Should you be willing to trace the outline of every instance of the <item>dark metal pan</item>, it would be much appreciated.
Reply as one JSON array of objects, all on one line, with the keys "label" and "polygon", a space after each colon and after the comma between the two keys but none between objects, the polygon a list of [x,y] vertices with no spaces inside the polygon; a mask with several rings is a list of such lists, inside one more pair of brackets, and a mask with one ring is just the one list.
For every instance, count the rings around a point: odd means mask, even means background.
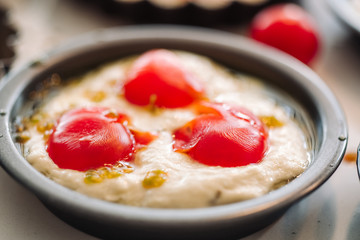
[{"label": "dark metal pan", "polygon": [[[312,192],[324,183],[334,172],[342,160],[347,144],[347,127],[344,114],[333,94],[325,84],[311,69],[294,59],[277,51],[250,41],[244,38],[219,31],[188,27],[172,26],[158,26],[150,25],[102,30],[85,35],[58,48],[18,71],[9,74],[0,87],[0,165],[15,179],[30,190],[57,216],[73,226],[92,235],[107,239],[232,239],[247,235],[267,226],[277,219],[293,204]],[[308,121],[314,130],[311,135],[313,162],[303,174],[286,185],[263,196],[255,199],[221,206],[193,209],[159,209],[135,207],[112,203],[88,197],[57,184],[34,169],[23,157],[19,146],[14,139],[14,122],[37,105],[28,95],[45,79],[55,72],[65,78],[89,69],[102,63],[148,50],[153,48],[167,48],[184,50],[207,56],[231,68],[265,79],[266,83],[286,92],[306,113]]]}]

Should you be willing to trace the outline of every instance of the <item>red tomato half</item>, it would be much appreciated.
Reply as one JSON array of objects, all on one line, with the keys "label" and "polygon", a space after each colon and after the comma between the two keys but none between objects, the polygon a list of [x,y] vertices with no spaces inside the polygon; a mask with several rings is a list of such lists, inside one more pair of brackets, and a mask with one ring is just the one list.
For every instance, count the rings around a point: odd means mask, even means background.
[{"label": "red tomato half", "polygon": [[189,105],[194,101],[201,98],[203,94],[203,87],[196,76],[185,70],[182,66],[177,56],[168,50],[160,49],[149,51],[140,56],[134,63],[130,69],[123,87],[125,98],[130,102],[137,105],[144,106],[153,104],[158,107],[173,108],[183,107]]},{"label": "red tomato half", "polygon": [[146,135],[146,139],[142,140],[139,132],[136,139],[123,122],[128,120],[125,115],[109,112],[106,108],[83,108],[72,110],[64,114],[59,120],[57,125],[49,138],[47,148],[50,157],[58,167],[65,169],[70,169],[84,171],[91,169],[95,169],[110,164],[114,164],[119,161],[132,161],[137,145],[135,140],[140,139],[142,145],[150,143],[150,136]]},{"label": "red tomato half", "polygon": [[242,108],[229,106],[222,104],[207,103],[203,102],[199,110],[200,115],[174,132],[174,151],[187,153],[190,157],[199,162],[211,166],[234,167],[247,165],[251,163],[258,163],[262,159],[267,148],[267,132],[259,119],[247,110]]},{"label": "red tomato half", "polygon": [[294,4],[279,4],[267,8],[258,13],[254,18],[251,24],[250,30],[250,34],[253,39],[279,49],[293,56],[308,65],[316,55],[319,47],[319,38],[316,25],[309,14],[300,7]]}]

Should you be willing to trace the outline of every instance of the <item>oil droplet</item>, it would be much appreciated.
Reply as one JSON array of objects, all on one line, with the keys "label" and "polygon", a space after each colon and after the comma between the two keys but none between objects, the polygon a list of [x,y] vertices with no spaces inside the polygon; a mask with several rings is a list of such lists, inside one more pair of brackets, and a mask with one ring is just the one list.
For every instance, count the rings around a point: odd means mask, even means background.
[{"label": "oil droplet", "polygon": [[260,116],[260,120],[268,127],[270,128],[273,127],[281,127],[285,124],[279,120],[274,116]]},{"label": "oil droplet", "polygon": [[24,143],[28,141],[29,139],[30,141],[30,136],[28,134],[24,133],[20,134],[15,137],[15,141],[19,143]]},{"label": "oil droplet", "polygon": [[147,173],[142,183],[144,188],[150,189],[148,188],[154,188],[162,186],[167,179],[167,174],[165,171],[161,170],[154,170],[147,172]]},{"label": "oil droplet", "polygon": [[84,182],[88,184],[100,183],[107,179],[117,178],[134,171],[133,167],[131,165],[124,163],[118,162],[117,164],[113,165],[107,165],[103,167],[101,167],[97,169],[93,169],[86,171],[85,175]]}]

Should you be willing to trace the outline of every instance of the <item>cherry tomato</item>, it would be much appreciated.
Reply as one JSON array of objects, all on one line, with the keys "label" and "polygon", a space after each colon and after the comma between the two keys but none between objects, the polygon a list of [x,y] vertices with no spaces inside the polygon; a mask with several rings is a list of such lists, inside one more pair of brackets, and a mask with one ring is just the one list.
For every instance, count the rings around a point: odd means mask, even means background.
[{"label": "cherry tomato", "polygon": [[253,39],[279,49],[293,56],[306,64],[309,64],[317,54],[319,46],[319,36],[315,22],[312,20],[311,16],[300,7],[294,4],[279,4],[267,8],[259,12],[254,18],[250,27],[250,34]]},{"label": "cherry tomato", "polygon": [[200,115],[174,132],[174,143],[173,147],[175,151],[185,153],[198,162],[211,166],[234,167],[247,165],[251,163],[256,163],[260,162],[264,155],[267,148],[267,132],[259,119],[247,110],[242,108],[230,106],[223,104],[203,102],[199,111]]},{"label": "cherry tomato", "polygon": [[123,123],[128,121],[126,115],[115,113],[104,108],[93,107],[91,108],[81,108],[72,110],[64,114],[59,120],[57,125],[50,136],[47,145],[47,150],[51,159],[61,168],[66,169],[71,169],[81,171],[85,171],[91,169],[95,169],[106,165],[113,164],[119,161],[131,161],[137,148],[136,140],[140,139],[142,144],[148,144],[152,139],[147,135],[145,140],[141,140],[140,132],[136,139],[131,132]]},{"label": "cherry tomato", "polygon": [[195,75],[187,71],[182,67],[181,63],[176,55],[168,50],[160,49],[155,49],[147,52],[140,56],[134,63],[130,69],[123,87],[125,98],[131,103],[142,106],[150,105],[154,105],[159,107],[172,108],[184,107],[190,104],[194,101],[202,97],[203,93],[203,87]]}]

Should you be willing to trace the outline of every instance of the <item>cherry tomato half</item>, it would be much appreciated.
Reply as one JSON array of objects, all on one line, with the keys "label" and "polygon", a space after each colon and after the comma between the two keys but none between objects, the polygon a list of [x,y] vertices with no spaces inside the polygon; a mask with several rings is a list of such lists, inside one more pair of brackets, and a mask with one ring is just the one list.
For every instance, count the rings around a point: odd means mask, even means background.
[{"label": "cherry tomato half", "polygon": [[259,119],[247,110],[242,108],[229,106],[224,104],[210,103],[203,102],[199,111],[200,115],[174,132],[174,143],[173,147],[175,151],[185,153],[198,162],[211,166],[233,167],[242,166],[261,161],[267,148],[267,132]]},{"label": "cherry tomato half", "polygon": [[253,39],[279,49],[293,56],[308,65],[313,60],[317,53],[319,48],[319,36],[316,25],[309,14],[300,7],[294,4],[279,4],[267,8],[259,12],[254,18],[250,27],[250,35]]},{"label": "cherry tomato half", "polygon": [[127,118],[125,115],[112,112],[105,108],[94,107],[90,108],[81,108],[72,110],[64,114],[59,120],[57,125],[50,136],[47,145],[47,150],[50,157],[58,167],[65,169],[71,169],[81,171],[85,171],[91,169],[95,169],[110,164],[114,164],[120,161],[131,161],[137,148],[136,140],[140,140],[140,145],[148,144],[152,139],[148,134],[143,135],[147,137],[143,140],[139,132],[136,138],[123,123]]},{"label": "cherry tomato half", "polygon": [[202,97],[203,93],[203,87],[195,75],[187,71],[182,67],[181,63],[176,55],[170,51],[163,49],[157,49],[146,52],[137,59],[131,67],[129,71],[123,87],[125,98],[131,103],[142,106],[153,105],[160,107],[173,108],[183,107]]}]

